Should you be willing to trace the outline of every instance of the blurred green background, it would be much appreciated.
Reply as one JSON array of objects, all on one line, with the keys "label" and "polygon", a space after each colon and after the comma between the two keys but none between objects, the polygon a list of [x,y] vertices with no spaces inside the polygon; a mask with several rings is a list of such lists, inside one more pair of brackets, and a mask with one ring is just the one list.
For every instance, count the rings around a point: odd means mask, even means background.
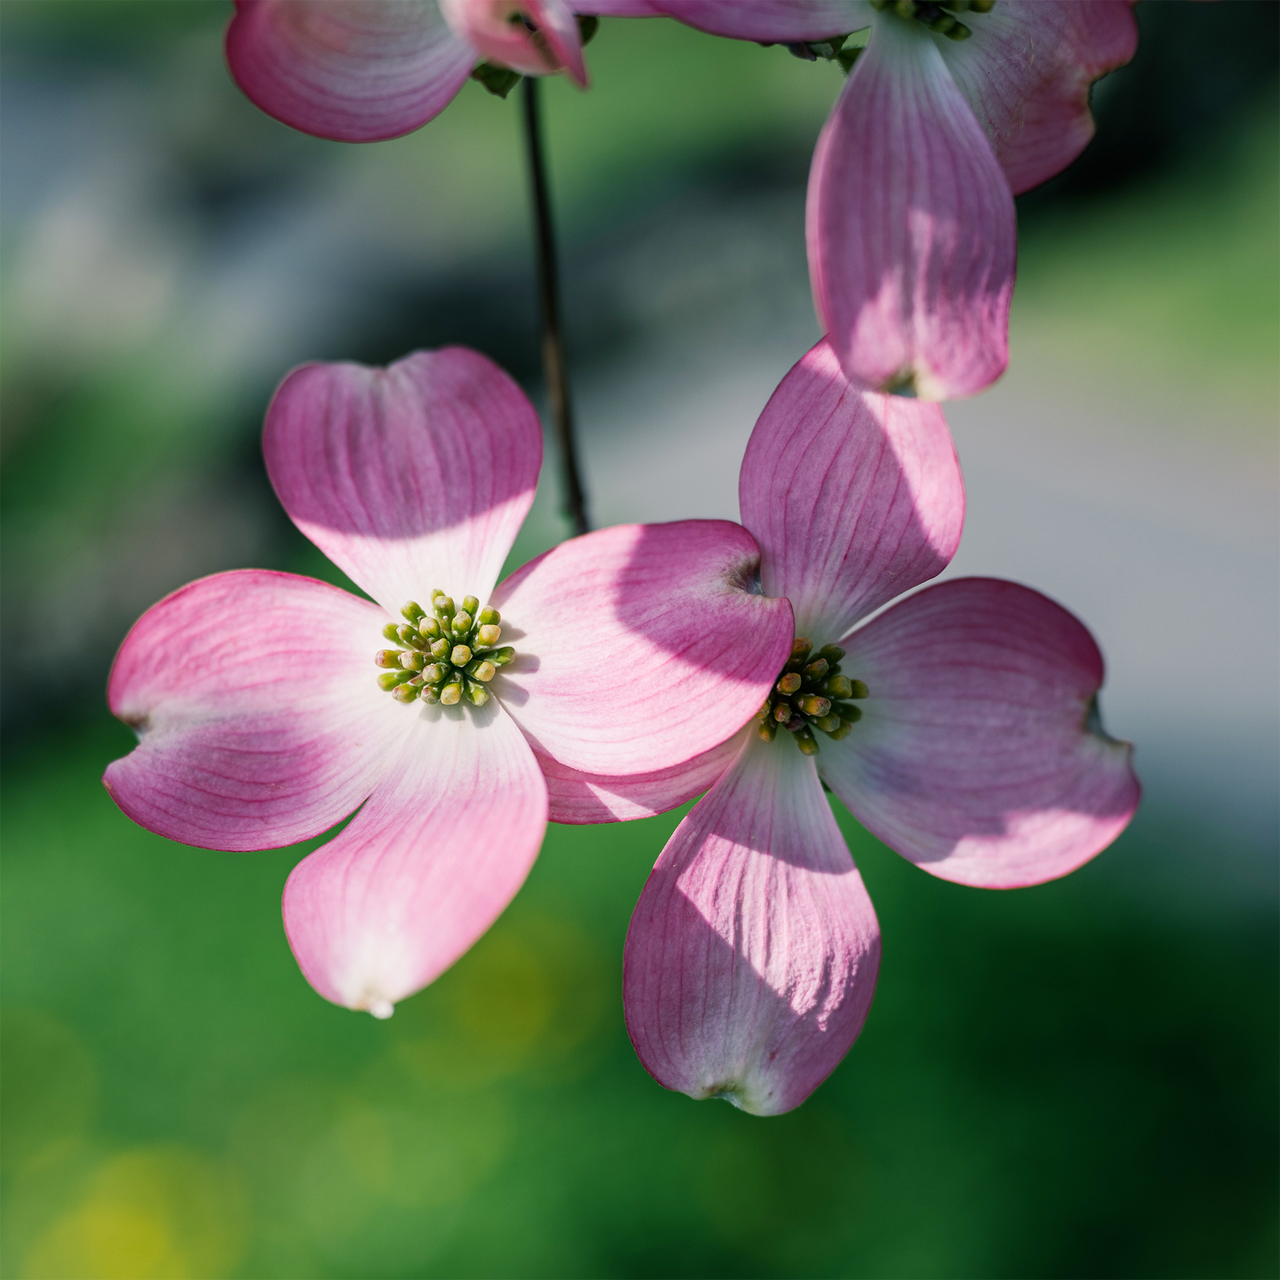
[{"label": "blurred green background", "polygon": [[[832,1078],[797,1112],[765,1121],[663,1091],[631,1053],[620,1009],[621,946],[632,904],[677,815],[606,829],[552,827],[529,883],[497,926],[447,975],[382,1023],[329,1006],[300,978],[279,925],[279,892],[302,848],[242,856],[183,848],[130,825],[99,785],[102,767],[133,744],[101,704],[109,658],[134,616],[166,591],[199,574],[253,563],[337,577],[285,521],[264,479],[256,439],[270,388],[301,358],[392,359],[415,346],[465,340],[497,358],[539,394],[517,109],[470,84],[443,116],[409,139],[357,148],[305,138],[263,117],[237,94],[220,62],[224,3],[4,0],[3,29],[4,784],[2,1270],[9,1277],[828,1276],[1268,1276],[1276,1274],[1277,1020],[1274,681],[1239,636],[1274,645],[1275,579],[1228,518],[1253,501],[1274,542],[1277,232],[1276,5],[1143,3],[1140,56],[1096,90],[1100,138],[1071,170],[1021,202],[1022,252],[1009,386],[955,411],[976,544],[967,571],[1006,571],[1022,525],[981,523],[986,447],[1060,477],[1035,429],[992,447],[973,418],[1087,389],[1138,475],[1173,476],[1158,512],[1117,452],[1090,454],[1067,521],[1042,537],[1125,600],[1163,570],[1173,583],[1149,631],[1069,576],[1034,579],[1083,611],[1112,651],[1117,733],[1136,736],[1150,799],[1116,847],[1066,881],[1005,895],[964,889],[919,873],[839,814],[876,905],[886,946],[877,998],[862,1038]],[[658,22],[605,21],[589,52],[593,90],[546,84],[571,333],[600,519],[734,513],[683,509],[681,483],[704,484],[703,464],[680,458],[653,405],[732,351],[765,351],[759,372],[732,365],[706,407],[708,441],[731,485],[745,434],[771,386],[816,335],[803,272],[803,184],[813,141],[840,83],[837,70]],[[635,492],[617,489],[608,461],[637,438],[625,415],[651,422],[653,467]],[[514,562],[564,536],[549,473]],[[1165,523],[1173,506],[1214,563],[1198,580]],[[1152,693],[1139,671],[1176,626],[1191,635]],[[1131,530],[1090,549],[1110,483]],[[716,408],[740,394],[733,427],[718,435]]]}]

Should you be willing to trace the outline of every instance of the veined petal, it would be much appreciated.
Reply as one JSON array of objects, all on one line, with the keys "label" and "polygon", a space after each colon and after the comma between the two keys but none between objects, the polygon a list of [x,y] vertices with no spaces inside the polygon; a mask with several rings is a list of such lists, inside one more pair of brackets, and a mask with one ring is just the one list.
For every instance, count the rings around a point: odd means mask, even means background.
[{"label": "veined petal", "polygon": [[860,619],[900,593],[938,574],[954,556],[964,521],[964,487],[949,430],[938,405],[858,389],[848,381],[825,339],[805,355],[782,381],[762,413],[747,446],[740,474],[741,517],[761,546],[761,579],[765,594],[791,599],[798,633],[820,645],[836,640]]},{"label": "veined petal", "polygon": [[990,143],[951,77],[929,31],[890,12],[878,16],[868,47],[859,59],[821,135],[812,161],[806,211],[809,262],[816,307],[848,375],[883,390],[910,389],[923,399],[962,398],[982,390],[1003,372],[1008,358],[1007,323],[1015,270],[1016,238],[1013,200]]},{"label": "veined petal", "polygon": [[548,787],[551,821],[566,824],[585,824],[630,820],[653,816],[679,806],[712,786],[732,763],[752,729],[750,725],[723,743],[687,762],[650,773],[620,777],[600,776],[573,770],[546,756],[537,756]]},{"label": "veined petal", "polygon": [[[716,35],[761,42],[799,42],[848,33],[868,26],[875,12],[865,0],[747,0],[655,0],[654,8],[694,28]],[[614,8],[601,9],[597,0],[592,9],[601,12],[620,12]]]},{"label": "veined petal", "polygon": [[929,588],[896,605],[842,642],[849,651],[841,666],[870,687],[861,719],[841,743],[821,743],[820,774],[858,819],[889,846],[940,878],[983,887],[1009,888],[1035,884],[1070,873],[1110,844],[1126,826],[1139,802],[1140,788],[1131,766],[1131,747],[1102,733],[1094,699],[1104,677],[1103,659],[1087,629],[1067,611],[1031,589],[996,579],[954,579]]},{"label": "veined petal", "polygon": [[330,1001],[386,1017],[396,1002],[425,986],[456,961],[487,930],[522,885],[541,845],[547,817],[546,789],[532,752],[502,708],[491,701],[485,708],[432,706],[408,712],[413,724],[377,790],[341,834],[299,863],[287,880],[283,904],[285,927],[292,949],[308,981]]},{"label": "veined petal", "polygon": [[370,794],[409,723],[401,707],[377,687],[373,659],[387,615],[375,605],[313,579],[275,572],[251,570],[219,574],[188,584],[149,609],[130,631],[114,661],[107,696],[113,714],[136,729],[140,742],[130,755],[108,765],[103,783],[122,810],[141,826],[183,843],[228,850],[248,850],[282,846],[317,835],[350,813]]},{"label": "veined petal", "polygon": [[[441,12],[456,35],[467,42],[484,58],[529,75],[549,74],[564,68],[585,88],[587,81],[579,34],[573,11],[564,0],[439,0]],[[531,31],[519,18],[525,14],[538,31]]]},{"label": "veined petal", "polygon": [[537,415],[519,387],[489,359],[462,347],[416,353],[384,369],[351,364],[310,364],[293,371],[280,386],[267,413],[263,451],[274,488],[294,523],[359,585],[394,614],[407,600],[425,598],[436,587],[459,599],[470,593],[486,600],[533,498],[541,462],[542,436]]},{"label": "veined petal", "polygon": [[1094,125],[1089,106],[1090,85],[1101,76],[1131,60],[1137,46],[1137,28],[1132,11],[1133,0],[1002,0],[989,12],[969,23],[973,37],[961,43],[941,41],[940,51],[962,93],[986,131],[1013,192],[1020,193],[1048,179],[1074,160],[1094,135]]},{"label": "veined petal", "polygon": [[880,955],[879,930],[872,906],[830,810],[812,762],[788,742],[765,743],[751,739],[733,767],[691,811],[665,847],[642,893],[629,928],[624,960],[624,1003],[629,1033],[644,1066],[661,1084],[696,1098],[723,1097],[753,1114],[777,1114],[798,1106],[837,1065],[861,1030],[873,995]]},{"label": "veined petal", "polygon": [[694,520],[667,524],[617,526],[567,541],[531,562],[501,584],[492,599],[503,615],[503,639],[512,638],[517,658],[494,679],[492,687],[538,752],[574,770],[605,776],[649,774],[692,759],[730,738],[759,710],[790,651],[793,634],[790,604],[753,593],[759,552],[753,539],[742,527],[725,521]]},{"label": "veined petal", "polygon": [[393,138],[416,129],[442,111],[466,81],[477,59],[474,50],[451,32],[434,0],[236,0],[236,12],[226,34],[226,53],[231,72],[242,91],[263,111],[299,130],[333,140],[359,142]]}]

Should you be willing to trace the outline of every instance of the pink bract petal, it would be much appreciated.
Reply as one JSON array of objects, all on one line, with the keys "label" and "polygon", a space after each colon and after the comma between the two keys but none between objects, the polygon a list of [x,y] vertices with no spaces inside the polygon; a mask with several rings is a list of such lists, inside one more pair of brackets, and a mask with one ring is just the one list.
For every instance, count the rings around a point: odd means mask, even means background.
[{"label": "pink bract petal", "polygon": [[568,541],[530,563],[500,585],[492,599],[502,613],[503,639],[513,642],[517,658],[491,685],[539,753],[575,770],[606,776],[649,774],[695,758],[733,736],[761,706],[790,651],[793,632],[790,604],[752,593],[758,558],[756,543],[742,527],[725,521],[695,520],[670,524],[617,526]]},{"label": "pink bract petal", "polygon": [[696,1098],[722,1097],[755,1114],[776,1114],[796,1107],[831,1073],[861,1030],[875,987],[880,948],[875,913],[831,813],[813,764],[787,740],[767,744],[754,737],[729,771],[685,818],[660,856],[632,917],[624,957],[624,1003],[630,1036],[645,1067],[660,1083]]},{"label": "pink bract petal", "polygon": [[[710,34],[761,42],[799,42],[848,33],[868,26],[875,11],[863,0],[656,0],[655,6],[669,16]],[[601,9],[593,5],[600,12],[618,12],[614,9]]]},{"label": "pink bract petal", "polygon": [[470,350],[455,347],[412,355],[384,369],[351,364],[311,364],[291,372],[277,391],[267,414],[263,445],[268,471],[278,496],[296,525],[358,584],[394,614],[409,598],[425,601],[435,587],[459,599],[469,593],[486,600],[531,503],[541,463],[542,437],[538,417],[519,387],[491,361]]},{"label": "pink bract petal", "polygon": [[233,77],[247,96],[262,110],[296,129],[329,139],[358,142],[392,138],[416,129],[442,111],[466,81],[477,59],[474,50],[451,32],[434,0],[237,0],[236,11],[226,35],[226,54]]},{"label": "pink bract petal", "polygon": [[[466,41],[486,59],[530,75],[549,74],[564,68],[585,88],[587,81],[578,29],[572,9],[562,0],[440,0],[440,9],[455,34]],[[523,16],[537,28],[536,33],[522,20]]]},{"label": "pink bract petal", "polygon": [[739,494],[743,522],[757,538],[762,551],[762,583],[765,594],[791,599],[798,633],[820,645],[837,640],[858,620],[899,594],[938,574],[949,563],[959,542],[964,516],[964,488],[948,427],[938,405],[860,390],[849,383],[825,340],[808,352],[782,381],[762,413],[749,442],[741,468]]},{"label": "pink bract petal", "polygon": [[187,585],[149,609],[128,634],[115,660],[107,690],[111,711],[139,732],[139,746],[107,768],[103,783],[124,812],[143,827],[184,843],[229,850],[274,848],[319,834],[355,809],[370,793],[408,724],[398,704],[377,687],[374,660],[387,614],[377,606],[316,580],[262,570],[219,574]]},{"label": "pink bract petal", "polygon": [[890,12],[878,16],[873,33],[821,135],[813,157],[807,201],[807,242],[815,302],[832,344],[851,377],[883,390],[909,389],[928,400],[966,397],[983,389],[1003,372],[1008,359],[1007,320],[1014,278],[1016,242],[1014,207],[1007,183],[986,136],[948,72],[932,35],[920,24]]},{"label": "pink bract petal", "polygon": [[1140,789],[1131,767],[1131,746],[1105,736],[1092,707],[1105,670],[1095,642],[1079,620],[1045,597],[1018,584],[988,579],[958,579],[931,587],[896,605],[847,639],[842,669],[869,685],[862,718],[842,743],[822,742],[818,761],[822,776],[858,819],[889,846],[940,878],[982,887],[1009,888],[1039,883],[1071,872],[1111,843],[1128,823],[1139,801]]},{"label": "pink bract petal", "polygon": [[413,724],[372,797],[339,836],[300,862],[287,880],[283,905],[286,933],[304,974],[317,991],[335,1003],[387,1017],[395,1003],[426,985],[457,960],[490,926],[522,885],[541,845],[547,816],[546,789],[532,752],[509,717],[492,700],[485,708],[399,706]]},{"label": "pink bract petal", "polygon": [[1138,38],[1130,0],[1001,0],[988,14],[976,15],[970,23],[972,38],[963,42],[940,41],[940,51],[955,80],[990,139],[1014,194],[1045,181],[1072,162],[1093,136],[1095,126],[1088,106],[1091,82],[1133,58]]},{"label": "pink bract petal", "polygon": [[621,777],[598,776],[571,769],[546,756],[538,756],[548,787],[551,821],[566,824],[584,824],[632,820],[656,815],[681,805],[709,788],[733,762],[752,729],[748,726],[719,746],[689,761],[651,773]]}]

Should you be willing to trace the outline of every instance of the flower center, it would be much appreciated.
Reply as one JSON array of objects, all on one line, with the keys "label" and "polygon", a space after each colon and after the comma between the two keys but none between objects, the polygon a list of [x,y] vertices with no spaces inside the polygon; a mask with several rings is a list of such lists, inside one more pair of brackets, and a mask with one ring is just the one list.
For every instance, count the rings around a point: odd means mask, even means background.
[{"label": "flower center", "polygon": [[812,729],[817,728],[834,740],[844,739],[861,716],[861,709],[848,700],[866,698],[870,692],[863,682],[841,674],[839,664],[846,651],[834,644],[823,646],[815,656],[808,638],[795,638],[791,655],[765,704],[758,715],[758,735],[766,741],[773,741],[779,728],[789,730],[803,754],[814,755],[820,748]]},{"label": "flower center", "polygon": [[501,635],[499,612],[491,608],[480,609],[478,598],[466,595],[459,610],[452,599],[437,588],[431,594],[432,610],[430,614],[413,600],[401,609],[405,624],[387,623],[382,636],[402,647],[377,651],[374,662],[386,670],[377,677],[379,686],[403,704],[415,701],[453,705],[465,698],[476,707],[485,705],[491,696],[487,685],[499,668],[512,662],[516,651],[510,646],[496,647]]},{"label": "flower center", "polygon": [[907,0],[869,0],[877,11],[892,10],[904,18],[919,21],[936,33],[957,41],[968,39],[972,34],[972,30],[954,16],[958,13],[980,15],[990,12],[996,0]]}]

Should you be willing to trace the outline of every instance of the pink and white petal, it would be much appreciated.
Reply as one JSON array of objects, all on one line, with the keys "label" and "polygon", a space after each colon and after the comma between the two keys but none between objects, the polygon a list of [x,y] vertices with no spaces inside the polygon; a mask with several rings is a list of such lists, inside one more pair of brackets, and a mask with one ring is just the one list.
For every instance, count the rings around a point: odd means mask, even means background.
[{"label": "pink and white petal", "polygon": [[388,1017],[395,1003],[428,984],[466,952],[500,915],[525,880],[541,845],[547,818],[546,788],[531,750],[510,718],[492,700],[485,708],[414,705],[411,728],[377,789],[349,825],[334,839],[299,863],[286,882],[283,904],[285,929],[301,970],[318,992],[334,1003]]},{"label": "pink and white petal", "polygon": [[968,22],[973,37],[961,43],[942,41],[939,49],[961,91],[987,134],[1015,195],[1048,179],[1074,161],[1095,133],[1089,102],[1091,83],[1131,59],[1137,47],[1137,29],[1130,0],[1002,0],[991,11]]},{"label": "pink and white petal", "polygon": [[1103,659],[1089,631],[1067,611],[1037,592],[1010,582],[973,578],[952,580],[926,589],[891,608],[848,638],[843,668],[869,686],[861,720],[842,743],[824,743],[818,760],[822,777],[859,820],[889,846],[938,877],[979,887],[1010,888],[1036,884],[1070,873],[1110,844],[1127,825],[1139,802],[1140,788],[1131,766],[1132,746],[1107,737],[1097,719],[1095,697],[1104,677]]},{"label": "pink and white petal", "polygon": [[[549,74],[567,67],[580,85],[587,84],[579,35],[573,12],[563,0],[440,0],[440,9],[456,36],[464,40],[485,59],[508,67],[527,75]],[[539,29],[535,33],[519,19],[522,13]]]},{"label": "pink and white petal", "polygon": [[538,28],[550,48],[558,67],[563,67],[580,87],[588,88],[588,77],[583,57],[581,38],[574,11],[565,0],[526,0],[530,19]]},{"label": "pink and white petal", "polygon": [[[695,28],[714,35],[761,42],[795,42],[821,39],[866,28],[875,14],[867,0],[750,0],[749,4],[740,0],[657,0],[655,6],[667,15]],[[599,12],[618,12],[594,6]]]},{"label": "pink and white petal", "polygon": [[356,808],[372,791],[409,722],[400,705],[377,687],[373,659],[387,615],[377,606],[317,580],[274,572],[251,570],[219,574],[188,584],[149,609],[129,632],[115,660],[107,689],[111,712],[137,731],[140,743],[131,754],[108,765],[103,782],[125,815],[154,832],[188,844],[228,850],[250,850],[287,845],[325,831]]},{"label": "pink and white petal", "polygon": [[434,0],[236,0],[236,11],[226,34],[226,54],[232,75],[243,92],[264,112],[299,130],[336,141],[363,142],[396,137],[416,129],[443,110],[464,84],[476,62],[475,52],[451,32]]},{"label": "pink and white petal", "polygon": [[831,813],[813,764],[788,741],[767,744],[754,737],[731,769],[685,818],[661,854],[633,914],[624,954],[624,1003],[629,1033],[642,1062],[659,1083],[699,1099],[721,1096],[753,1114],[778,1114],[798,1106],[833,1070],[861,1031],[874,991],[880,956],[879,929],[871,903]]},{"label": "pink and white petal", "polygon": [[756,537],[762,552],[761,580],[766,595],[788,597],[794,608],[797,632],[820,645],[840,638],[854,623],[900,593],[942,572],[956,551],[964,518],[964,486],[948,427],[939,405],[861,390],[849,382],[825,339],[809,351],[787,374],[764,409],[747,446],[741,470],[739,492],[743,523]]},{"label": "pink and white petal", "polygon": [[1016,259],[1015,213],[1008,185],[987,137],[951,77],[929,31],[890,12],[878,16],[873,32],[820,136],[811,167],[806,214],[809,263],[816,308],[849,377],[882,390],[910,390],[927,400],[962,398],[982,390],[1002,374],[1008,359],[1007,326]]},{"label": "pink and white petal", "polygon": [[385,369],[347,363],[306,365],[292,372],[279,387],[267,413],[263,450],[274,489],[295,524],[360,586],[394,614],[409,599],[424,599],[437,587],[458,599],[469,593],[486,600],[531,503],[541,463],[542,433],[535,411],[516,383],[486,357],[461,347],[410,355]]},{"label": "pink and white petal", "polygon": [[492,600],[502,613],[503,639],[513,642],[517,658],[494,679],[493,689],[539,753],[575,770],[605,776],[648,774],[689,761],[732,737],[760,708],[790,652],[794,626],[789,603],[753,592],[759,554],[755,541],[741,526],[724,521],[695,520],[666,524],[617,526],[567,541],[524,567],[497,587]]},{"label": "pink and white petal", "polygon": [[549,789],[550,821],[565,824],[587,824],[631,820],[654,816],[683,804],[711,787],[732,763],[753,728],[749,725],[722,744],[689,761],[650,773],[621,777],[599,776],[571,769],[546,756],[537,756]]}]

